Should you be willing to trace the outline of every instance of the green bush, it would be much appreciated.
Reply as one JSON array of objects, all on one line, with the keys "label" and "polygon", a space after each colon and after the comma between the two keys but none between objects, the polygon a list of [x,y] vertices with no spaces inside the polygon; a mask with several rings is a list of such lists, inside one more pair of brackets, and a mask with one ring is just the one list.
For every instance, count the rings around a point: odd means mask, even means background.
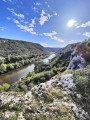
[{"label": "green bush", "polygon": [[7,91],[5,90],[9,89],[10,85],[6,83],[2,84],[4,85],[0,85],[0,91]]},{"label": "green bush", "polygon": [[15,69],[13,68],[15,67],[11,64],[8,64],[8,68],[6,69],[11,70]]},{"label": "green bush", "polygon": [[60,75],[70,74],[73,74],[75,72],[72,70],[67,70],[65,71]]},{"label": "green bush", "polygon": [[74,73],[74,81],[79,91],[83,94],[90,94],[90,66],[88,66],[85,68],[76,70]]},{"label": "green bush", "polygon": [[5,83],[2,85],[5,91],[10,87],[10,85],[6,83]]},{"label": "green bush", "polygon": [[35,63],[35,68],[34,69],[35,73],[38,73],[42,71],[42,65],[46,64],[42,61],[39,61]]},{"label": "green bush", "polygon": [[6,72],[7,66],[6,64],[1,64],[0,69],[0,73],[2,73]]}]

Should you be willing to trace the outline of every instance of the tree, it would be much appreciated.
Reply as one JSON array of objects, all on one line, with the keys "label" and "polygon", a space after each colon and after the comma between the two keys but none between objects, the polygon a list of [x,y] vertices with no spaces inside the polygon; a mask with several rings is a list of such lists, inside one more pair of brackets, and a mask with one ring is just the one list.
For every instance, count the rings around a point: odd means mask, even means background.
[{"label": "tree", "polygon": [[8,67],[9,70],[13,70],[14,68],[15,67],[11,64],[9,64]]},{"label": "tree", "polygon": [[35,73],[38,73],[42,71],[42,65],[46,64],[42,61],[39,61],[35,63],[35,69],[34,67]]},{"label": "tree", "polygon": [[0,73],[2,73],[6,72],[7,66],[6,64],[1,64],[0,69]]}]

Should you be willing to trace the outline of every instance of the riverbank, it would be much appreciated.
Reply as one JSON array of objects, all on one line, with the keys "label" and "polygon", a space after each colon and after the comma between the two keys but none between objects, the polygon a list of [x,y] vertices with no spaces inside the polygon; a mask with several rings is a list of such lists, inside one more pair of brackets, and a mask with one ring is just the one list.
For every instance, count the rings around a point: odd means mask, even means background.
[{"label": "riverbank", "polygon": [[[29,72],[33,71],[35,66],[33,65],[35,64],[29,64],[31,65],[21,67],[21,68],[16,69],[4,74],[0,75],[0,84],[6,83],[11,84],[16,81],[17,81],[21,78],[26,75],[27,72]],[[44,62],[48,62],[50,60],[48,59],[52,59],[54,56],[55,58],[55,54],[53,54],[43,60]]]}]

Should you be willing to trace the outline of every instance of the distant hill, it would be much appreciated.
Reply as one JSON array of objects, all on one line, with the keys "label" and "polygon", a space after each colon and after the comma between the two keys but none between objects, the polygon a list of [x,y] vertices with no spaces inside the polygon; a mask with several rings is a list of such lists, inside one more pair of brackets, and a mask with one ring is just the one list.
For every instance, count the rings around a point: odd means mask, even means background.
[{"label": "distant hill", "polygon": [[42,46],[40,44],[29,42],[17,40],[13,40],[9,39],[0,38],[0,56],[7,57],[5,56],[12,55],[24,55],[39,54],[48,54],[49,52]]},{"label": "distant hill", "polygon": [[56,52],[62,48],[56,48],[50,47],[46,47],[44,48],[50,52]]},{"label": "distant hill", "polygon": [[55,53],[59,54],[64,54],[69,52],[73,52],[78,43],[73,43],[75,44],[70,44],[65,47],[64,47],[60,49]]}]

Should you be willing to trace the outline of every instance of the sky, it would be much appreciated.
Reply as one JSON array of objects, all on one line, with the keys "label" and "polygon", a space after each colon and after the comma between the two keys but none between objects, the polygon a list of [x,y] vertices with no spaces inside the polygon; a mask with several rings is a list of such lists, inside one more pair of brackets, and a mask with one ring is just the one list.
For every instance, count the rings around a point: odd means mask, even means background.
[{"label": "sky", "polygon": [[46,47],[63,47],[67,45],[68,44],[79,42],[80,42],[89,38],[90,38],[90,0],[0,0],[0,38],[6,38],[11,39],[22,40],[31,42],[38,43]]}]

